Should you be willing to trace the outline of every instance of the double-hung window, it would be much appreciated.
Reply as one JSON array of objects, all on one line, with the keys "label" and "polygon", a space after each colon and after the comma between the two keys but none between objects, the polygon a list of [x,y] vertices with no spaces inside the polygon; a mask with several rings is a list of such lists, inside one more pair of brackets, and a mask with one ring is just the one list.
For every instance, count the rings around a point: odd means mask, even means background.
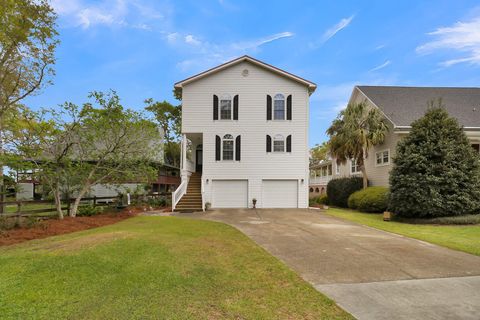
[{"label": "double-hung window", "polygon": [[390,151],[388,150],[382,150],[384,151],[376,152],[375,162],[376,160],[376,166],[380,166],[387,165],[390,163]]},{"label": "double-hung window", "polygon": [[283,136],[281,135],[277,135],[274,137],[273,144],[273,151],[276,152],[285,152],[285,140]]},{"label": "double-hung window", "polygon": [[354,174],[359,173],[361,172],[360,167],[361,166],[357,163],[356,159],[352,159],[351,162],[351,173]]},{"label": "double-hung window", "polygon": [[231,120],[232,118],[232,100],[230,95],[222,95],[220,101],[220,119],[223,120]]},{"label": "double-hung window", "polygon": [[285,99],[284,95],[280,94],[276,94],[274,97],[274,114],[273,119],[276,120],[285,120]]},{"label": "double-hung window", "polygon": [[222,159],[225,160],[234,160],[234,139],[232,135],[228,134],[227,134],[223,136],[222,147]]}]

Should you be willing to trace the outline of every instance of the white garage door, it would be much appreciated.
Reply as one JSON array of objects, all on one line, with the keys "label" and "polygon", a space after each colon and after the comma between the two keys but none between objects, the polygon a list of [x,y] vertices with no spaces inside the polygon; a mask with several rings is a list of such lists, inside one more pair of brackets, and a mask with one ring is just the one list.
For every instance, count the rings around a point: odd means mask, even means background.
[{"label": "white garage door", "polygon": [[248,203],[248,180],[212,180],[212,208],[246,208]]},{"label": "white garage door", "polygon": [[298,184],[297,180],[263,180],[262,187],[262,194],[263,208],[298,208]]}]

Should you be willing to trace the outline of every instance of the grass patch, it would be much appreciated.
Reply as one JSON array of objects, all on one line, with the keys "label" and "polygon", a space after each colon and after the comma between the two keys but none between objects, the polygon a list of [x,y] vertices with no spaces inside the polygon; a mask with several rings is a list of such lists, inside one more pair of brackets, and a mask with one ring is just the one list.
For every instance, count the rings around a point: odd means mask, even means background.
[{"label": "grass patch", "polygon": [[452,225],[430,225],[412,224],[393,221],[387,222],[383,221],[383,214],[362,213],[354,210],[335,208],[331,208],[325,211],[327,214],[383,230],[428,242],[480,256],[480,225],[470,225],[466,226]]},{"label": "grass patch", "polygon": [[109,226],[25,243],[0,249],[0,312],[2,319],[106,319],[270,319],[352,319],[349,315],[303,280],[299,276],[244,235],[232,227],[219,223],[169,217],[137,217]]}]

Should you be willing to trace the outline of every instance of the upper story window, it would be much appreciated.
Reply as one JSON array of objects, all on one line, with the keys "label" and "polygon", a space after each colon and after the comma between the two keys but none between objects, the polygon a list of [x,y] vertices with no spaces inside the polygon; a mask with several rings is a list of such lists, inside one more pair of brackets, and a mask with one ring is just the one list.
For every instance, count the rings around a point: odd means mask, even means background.
[{"label": "upper story window", "polygon": [[274,137],[273,144],[273,151],[276,152],[285,152],[285,140],[283,136],[281,135],[277,135]]},{"label": "upper story window", "polygon": [[351,162],[351,172],[352,174],[359,173],[361,172],[360,167],[358,164],[356,159],[352,159]]},{"label": "upper story window", "polygon": [[231,120],[232,118],[232,99],[230,95],[222,95],[220,101],[220,119],[223,120]]},{"label": "upper story window", "polygon": [[390,162],[390,151],[388,150],[383,150],[385,151],[376,152],[376,166],[388,165]]},{"label": "upper story window", "polygon": [[276,94],[274,97],[274,115],[273,119],[276,120],[285,120],[285,99],[284,95],[280,94]]},{"label": "upper story window", "polygon": [[223,136],[222,143],[222,159],[225,160],[234,160],[234,139],[232,135],[228,134],[227,134]]}]

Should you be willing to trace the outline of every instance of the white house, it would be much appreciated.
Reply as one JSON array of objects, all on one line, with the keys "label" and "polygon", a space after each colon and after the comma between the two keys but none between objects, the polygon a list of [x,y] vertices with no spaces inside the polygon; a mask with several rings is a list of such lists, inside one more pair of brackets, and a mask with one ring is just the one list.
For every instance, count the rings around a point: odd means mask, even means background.
[{"label": "white house", "polygon": [[175,90],[182,95],[182,183],[172,195],[172,205],[178,210],[202,210],[208,202],[212,208],[243,208],[252,207],[255,198],[257,208],[306,208],[308,204],[308,179],[309,173],[308,146],[309,98],[316,88],[316,84],[248,56],[243,56],[176,83]]}]

